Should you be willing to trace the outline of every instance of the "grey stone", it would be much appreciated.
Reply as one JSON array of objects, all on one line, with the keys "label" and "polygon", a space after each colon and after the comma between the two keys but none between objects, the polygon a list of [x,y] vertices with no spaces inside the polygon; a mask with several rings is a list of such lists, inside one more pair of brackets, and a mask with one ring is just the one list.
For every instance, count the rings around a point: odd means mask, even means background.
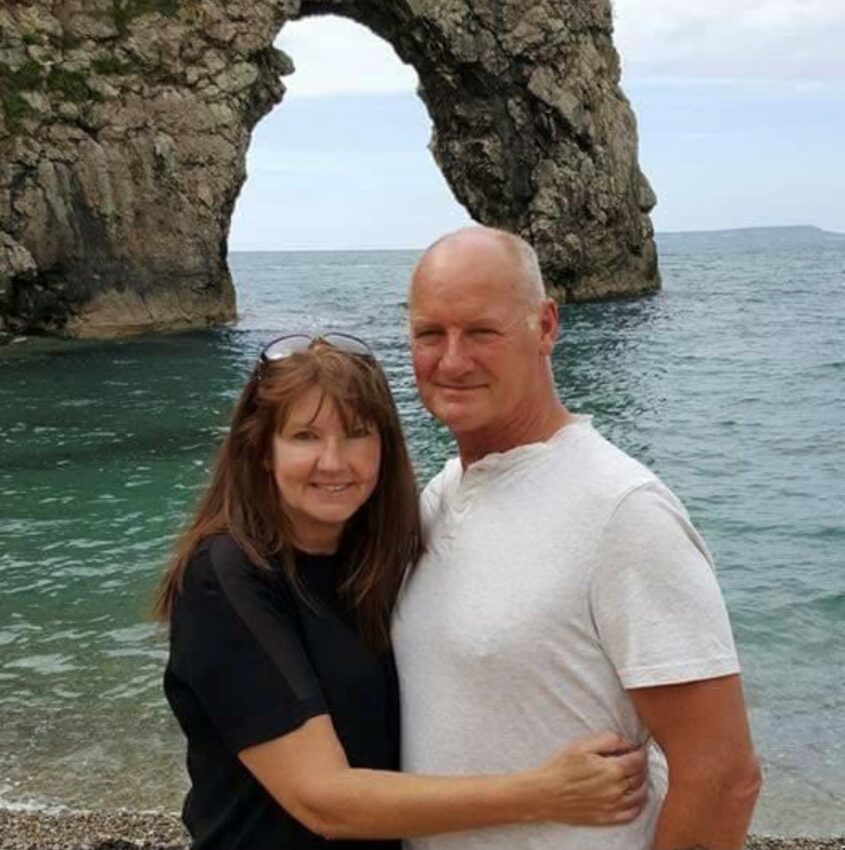
[{"label": "grey stone", "polygon": [[[135,813],[123,810],[94,812],[66,811],[58,814],[0,809],[0,833],[3,837],[3,850],[125,850],[186,850],[190,843],[178,816],[172,813]],[[746,844],[746,850],[845,850],[845,841],[841,838],[759,837],[750,836]]]},{"label": "grey stone", "polygon": [[34,260],[28,251],[8,234],[0,231],[0,333],[9,330],[4,317],[10,312],[13,306],[15,295],[15,287],[24,285],[34,280],[37,273],[37,267]]},{"label": "grey stone", "polygon": [[97,336],[226,322],[235,317],[234,293],[226,260],[226,238],[235,201],[245,178],[245,155],[254,126],[284,96],[283,76],[293,72],[293,60],[272,46],[276,35],[289,19],[331,12],[356,20],[387,40],[420,75],[419,93],[434,123],[430,147],[453,192],[476,220],[520,233],[537,247],[549,290],[562,300],[600,299],[648,293],[660,286],[650,216],[656,197],[637,164],[636,121],[620,87],[609,0],[299,0],[205,0],[201,3],[158,0],[116,6],[112,0],[29,0],[0,8],[0,71],[5,89],[0,105],[0,230],[29,254],[33,264],[27,274],[15,274],[14,298],[6,275],[0,317],[11,331]]}]

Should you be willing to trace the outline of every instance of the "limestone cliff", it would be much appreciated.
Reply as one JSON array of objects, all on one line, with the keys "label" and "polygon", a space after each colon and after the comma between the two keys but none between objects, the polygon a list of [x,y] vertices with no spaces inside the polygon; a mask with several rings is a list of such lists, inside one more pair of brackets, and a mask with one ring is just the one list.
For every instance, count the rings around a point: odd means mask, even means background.
[{"label": "limestone cliff", "polygon": [[286,20],[330,12],[353,18],[383,37],[420,73],[420,94],[435,124],[431,148],[456,196],[478,221],[518,231],[537,246],[549,286],[562,298],[580,300],[644,293],[659,286],[649,213],[655,199],[637,164],[635,119],[621,91],[608,0],[278,0],[5,0],[0,11],[0,330],[94,336],[215,323],[234,318],[234,295],[226,260],[226,237],[235,200],[245,178],[245,158],[252,128],[284,95],[282,76],[293,71],[291,60],[271,45]]}]

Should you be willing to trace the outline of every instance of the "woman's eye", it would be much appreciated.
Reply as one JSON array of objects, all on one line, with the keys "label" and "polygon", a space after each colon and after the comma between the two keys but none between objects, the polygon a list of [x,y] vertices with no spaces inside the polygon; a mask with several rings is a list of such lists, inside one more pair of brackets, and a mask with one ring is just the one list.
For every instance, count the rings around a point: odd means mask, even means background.
[{"label": "woman's eye", "polygon": [[299,441],[307,441],[315,439],[316,435],[311,431],[297,431],[292,434],[292,439]]},{"label": "woman's eye", "polygon": [[349,438],[359,439],[367,437],[372,433],[372,429],[367,426],[360,426],[350,430],[348,434]]}]

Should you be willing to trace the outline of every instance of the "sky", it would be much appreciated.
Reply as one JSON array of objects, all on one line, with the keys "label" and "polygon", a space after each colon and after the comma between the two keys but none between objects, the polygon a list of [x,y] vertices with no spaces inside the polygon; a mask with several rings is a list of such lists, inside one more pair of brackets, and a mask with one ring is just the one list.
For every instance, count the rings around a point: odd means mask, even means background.
[{"label": "sky", "polygon": [[[769,225],[809,224],[845,233],[845,0],[615,0],[614,9],[615,42],[623,64],[622,88],[634,106],[639,128],[639,162],[659,197],[652,217],[657,231],[681,231]],[[467,212],[457,203],[427,148],[432,123],[416,93],[417,74],[398,59],[389,44],[358,24],[336,17],[322,17],[287,23],[275,43],[293,58],[297,71],[286,79],[286,97],[255,129],[247,160],[248,178],[237,203],[229,240],[231,250],[302,250],[424,247],[443,233],[470,222]]]}]

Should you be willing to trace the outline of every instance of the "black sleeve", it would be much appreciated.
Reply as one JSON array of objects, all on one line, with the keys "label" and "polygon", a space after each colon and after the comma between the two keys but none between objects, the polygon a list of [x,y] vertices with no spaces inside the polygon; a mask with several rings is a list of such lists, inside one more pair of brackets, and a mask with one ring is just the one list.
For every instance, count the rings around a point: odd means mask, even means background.
[{"label": "black sleeve", "polygon": [[296,728],[311,717],[328,712],[321,688],[296,629],[297,615],[291,595],[278,578],[253,565],[230,537],[218,536],[203,542],[188,564],[182,590],[173,612],[171,626],[171,664],[175,673],[191,687],[224,742],[234,752],[276,738]]}]

